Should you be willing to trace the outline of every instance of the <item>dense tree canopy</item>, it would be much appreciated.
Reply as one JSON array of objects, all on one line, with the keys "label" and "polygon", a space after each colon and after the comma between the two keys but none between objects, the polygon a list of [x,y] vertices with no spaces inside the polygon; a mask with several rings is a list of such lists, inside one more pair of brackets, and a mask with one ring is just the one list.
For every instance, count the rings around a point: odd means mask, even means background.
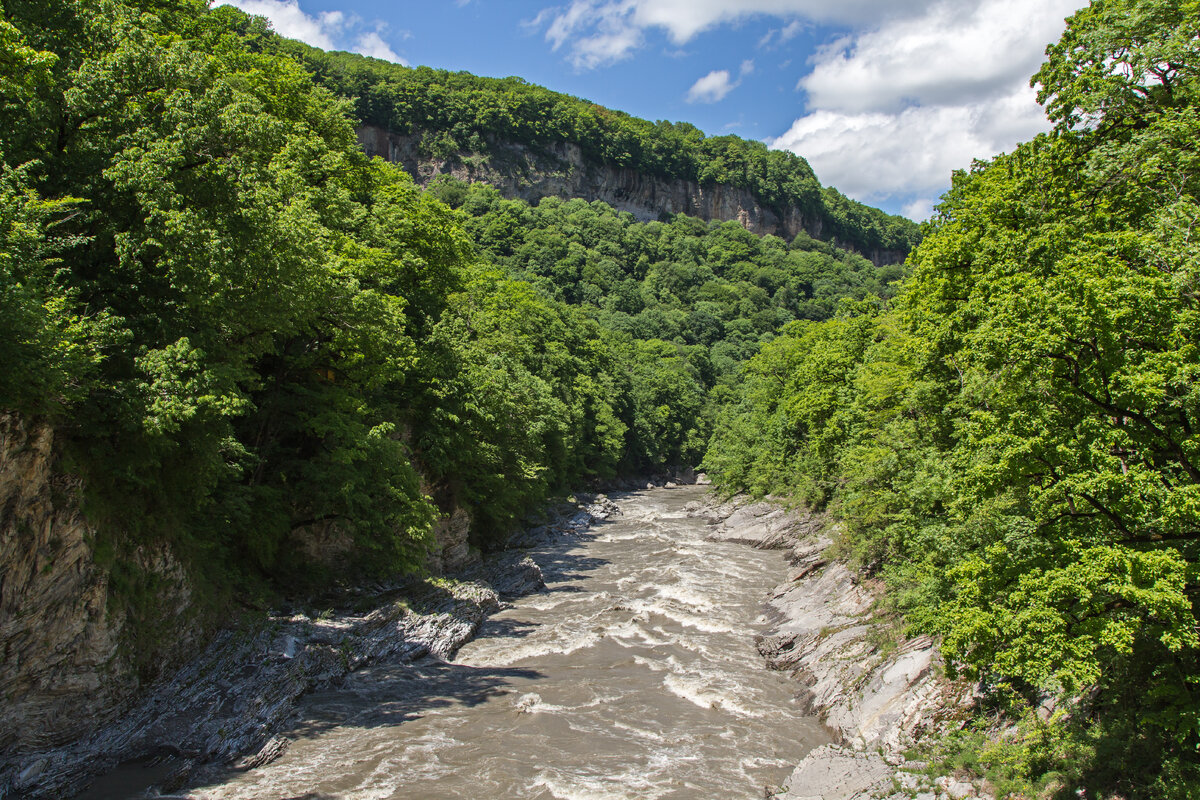
[{"label": "dense tree canopy", "polygon": [[440,158],[492,152],[497,144],[513,142],[539,146],[568,142],[579,146],[587,158],[652,174],[713,184],[729,184],[750,189],[764,205],[782,211],[796,209],[820,225],[823,236],[860,251],[887,250],[906,252],[918,241],[918,227],[905,218],[889,215],[849,199],[830,187],[822,187],[804,159],[786,151],[769,149],[765,144],[730,135],[707,137],[691,124],[644,120],[531,84],[518,77],[494,79],[424,67],[411,68],[348,53],[326,53],[293,41],[281,40],[266,45],[296,55],[315,72],[318,81],[339,95],[354,99],[357,116],[363,121],[401,133],[420,135],[420,147],[429,155]]},{"label": "dense tree canopy", "polygon": [[[0,220],[2,407],[52,418],[59,430],[65,467],[83,474],[89,512],[116,543],[167,537],[218,583],[317,579],[331,566],[311,559],[314,540],[351,541],[345,566],[391,570],[419,567],[434,515],[458,503],[474,511],[478,546],[552,494],[622,473],[696,462],[708,438],[711,391],[787,319],[825,316],[840,295],[880,292],[896,274],[825,244],[758,239],[736,225],[705,225],[689,219],[643,226],[603,205],[547,200],[538,207],[502,200],[487,188],[445,185],[423,194],[399,168],[361,154],[346,104],[321,87],[261,20],[195,0],[76,0],[53,4],[6,0],[0,25],[0,99],[11,122],[1,131]],[[421,84],[435,106],[440,88]]]},{"label": "dense tree canopy", "polygon": [[1194,797],[1200,782],[1200,471],[1200,307],[1197,252],[1190,235],[1200,217],[1199,117],[1194,97],[1200,18],[1197,4],[1131,0],[1094,3],[1076,15],[1036,79],[1057,129],[958,176],[910,264],[912,274],[889,312],[847,308],[839,319],[788,332],[751,361],[739,402],[720,423],[707,462],[729,488],[791,492],[833,507],[846,519],[851,547],[892,582],[914,628],[940,634],[953,665],[1034,706],[1048,693],[1064,705],[1057,722],[1074,749],[1064,763],[1043,752],[1025,777],[1047,781],[1046,770],[1063,770],[1074,788],[1116,791],[1127,797]]}]

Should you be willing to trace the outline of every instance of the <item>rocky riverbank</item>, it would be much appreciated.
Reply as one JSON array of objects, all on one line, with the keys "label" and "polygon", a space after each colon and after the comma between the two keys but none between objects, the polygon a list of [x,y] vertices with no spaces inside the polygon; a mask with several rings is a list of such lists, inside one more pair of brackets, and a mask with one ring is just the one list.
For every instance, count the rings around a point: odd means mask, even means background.
[{"label": "rocky riverbank", "polygon": [[[130,712],[74,744],[27,755],[0,768],[0,797],[62,798],[84,790],[83,798],[117,797],[144,790],[165,794],[202,779],[211,771],[254,768],[277,758],[289,744],[278,732],[291,720],[296,702],[305,693],[337,684],[351,673],[374,662],[407,663],[428,655],[447,659],[474,635],[484,617],[501,607],[505,599],[535,592],[544,586],[539,565],[518,552],[508,550],[453,576],[375,585],[330,598],[328,611],[281,611],[222,632],[203,651],[169,679],[160,683]],[[619,512],[615,504],[602,494],[554,509],[547,522],[522,531],[512,543],[525,546],[550,538],[578,535],[595,522]]]},{"label": "rocky riverbank", "polygon": [[745,543],[754,547],[790,550],[791,573],[788,580],[775,589],[768,603],[774,620],[771,630],[758,638],[758,648],[772,669],[790,671],[799,681],[810,709],[822,718],[838,742],[812,751],[797,767],[775,800],[866,800],[870,798],[937,800],[988,796],[977,786],[945,776],[934,781],[924,774],[924,763],[906,761],[904,753],[924,736],[943,727],[973,701],[974,687],[946,680],[938,646],[929,638],[899,639],[877,635],[876,593],[845,564],[826,555],[833,542],[830,522],[821,516],[786,510],[775,504],[739,497],[727,502],[696,503],[688,512],[708,519],[714,527],[710,539]]},{"label": "rocky riverbank", "polygon": [[[164,797],[215,774],[256,768],[279,757],[290,743],[280,732],[294,722],[296,703],[305,693],[337,685],[355,670],[376,663],[406,664],[427,656],[449,658],[476,633],[482,620],[511,598],[535,592],[544,586],[541,568],[519,550],[558,538],[581,535],[591,524],[621,512],[601,494],[557,508],[543,524],[520,531],[509,541],[510,549],[449,577],[363,587],[329,599],[326,611],[280,611],[223,632],[181,670],[155,687],[133,711],[74,744],[29,755],[0,769],[0,797],[64,797],[83,790],[82,798],[121,797],[145,789]],[[927,638],[898,641],[877,635],[874,591],[845,564],[826,556],[832,540],[825,518],[785,510],[773,504],[737,498],[730,502],[696,502],[688,512],[711,523],[710,539],[790,551],[791,574],[769,597],[772,625],[756,642],[769,668],[791,672],[799,682],[810,710],[821,717],[838,742],[809,752],[774,796],[778,800],[957,799],[981,796],[977,787],[945,777],[934,782],[922,773],[922,764],[906,761],[903,753],[925,734],[940,727],[971,699],[972,688],[945,680],[936,645]]]}]

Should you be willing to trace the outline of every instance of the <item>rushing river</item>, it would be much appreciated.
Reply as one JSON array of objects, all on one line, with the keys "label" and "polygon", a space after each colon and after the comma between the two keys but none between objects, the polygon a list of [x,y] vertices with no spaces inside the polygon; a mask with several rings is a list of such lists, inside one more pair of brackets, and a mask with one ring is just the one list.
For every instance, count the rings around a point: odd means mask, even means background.
[{"label": "rushing river", "polygon": [[450,664],[429,659],[404,666],[381,665],[354,673],[338,689],[307,696],[288,752],[271,764],[192,791],[189,796],[207,800],[283,798],[370,800],[389,798],[523,798],[660,798],[710,800],[763,797],[766,789],[780,786],[804,753],[829,739],[815,719],[802,715],[791,679],[764,669],[752,639],[765,622],[763,604],[769,589],[781,581],[787,569],[783,555],[734,544],[706,542],[704,521],[686,517],[684,504],[703,495],[696,487],[637,492],[618,499],[623,513],[579,536],[530,552],[543,568],[549,591],[518,600],[483,624],[479,637],[462,648]]}]

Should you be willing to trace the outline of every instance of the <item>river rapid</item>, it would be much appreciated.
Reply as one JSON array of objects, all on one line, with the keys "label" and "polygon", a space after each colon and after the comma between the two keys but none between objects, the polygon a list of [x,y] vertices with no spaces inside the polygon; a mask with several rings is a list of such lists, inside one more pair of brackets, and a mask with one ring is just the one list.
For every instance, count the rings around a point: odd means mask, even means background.
[{"label": "river rapid", "polygon": [[786,578],[784,554],[706,540],[707,524],[686,514],[684,505],[703,496],[701,486],[633,492],[616,498],[623,514],[529,552],[543,570],[548,590],[519,599],[484,622],[478,635],[448,663],[430,658],[404,665],[379,665],[354,672],[337,689],[311,694],[301,703],[288,750],[274,763],[192,789],[187,797],[220,800],[276,798],[382,800],[386,798],[695,799],[761,798],[781,785],[804,754],[830,737],[795,698],[798,686],[783,673],[768,671],[754,646],[754,635],[767,625],[764,602],[770,589]]}]

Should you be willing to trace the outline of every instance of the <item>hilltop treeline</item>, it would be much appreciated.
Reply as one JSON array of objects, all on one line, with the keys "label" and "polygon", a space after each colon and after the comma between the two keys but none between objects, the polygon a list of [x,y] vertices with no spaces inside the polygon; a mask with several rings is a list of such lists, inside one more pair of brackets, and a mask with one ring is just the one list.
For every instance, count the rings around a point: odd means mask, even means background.
[{"label": "hilltop treeline", "polygon": [[350,108],[318,83],[261,20],[198,0],[75,0],[52,4],[5,0],[2,20],[4,129],[0,131],[0,270],[0,408],[52,420],[58,432],[62,468],[84,477],[86,507],[99,532],[98,554],[120,572],[122,548],[166,538],[217,589],[315,584],[327,579],[330,565],[309,558],[312,537],[348,541],[345,569],[390,572],[420,568],[438,510],[461,504],[473,512],[475,543],[482,547],[549,496],[617,475],[696,463],[705,448],[712,417],[711,392],[788,319],[826,317],[840,295],[878,293],[898,274],[822,243],[758,239],[738,227],[686,220],[641,225],[601,204],[503,201],[488,189],[445,183],[425,194],[397,166],[367,159],[357,147]]},{"label": "hilltop treeline", "polygon": [[868,570],[884,577],[913,631],[940,635],[951,668],[982,680],[989,706],[1021,721],[1014,734],[991,746],[969,729],[946,746],[954,764],[985,774],[1005,792],[1048,797],[1200,798],[1200,637],[1200,260],[1195,242],[1200,184],[1200,4],[1157,0],[1100,1],[1077,13],[1034,80],[1055,130],[956,177],[909,266],[913,272],[890,307],[848,306],[835,320],[794,323],[749,363],[736,401],[721,418],[705,463],[725,488],[787,493],[833,511],[846,522],[846,545]]},{"label": "hilltop treeline", "polygon": [[833,187],[822,187],[806,161],[797,155],[735,136],[708,137],[688,123],[652,122],[531,84],[518,77],[496,79],[423,67],[411,68],[344,52],[324,52],[290,40],[276,40],[272,47],[298,56],[333,93],[352,99],[360,120],[404,134],[421,134],[420,147],[429,156],[444,158],[460,153],[488,154],[496,143],[519,143],[534,146],[568,142],[579,145],[587,157],[608,165],[631,168],[652,175],[748,188],[764,205],[779,210],[797,207],[809,218],[823,221],[822,235],[862,252],[877,250],[909,251],[919,239],[918,227],[910,221],[848,199]]}]

